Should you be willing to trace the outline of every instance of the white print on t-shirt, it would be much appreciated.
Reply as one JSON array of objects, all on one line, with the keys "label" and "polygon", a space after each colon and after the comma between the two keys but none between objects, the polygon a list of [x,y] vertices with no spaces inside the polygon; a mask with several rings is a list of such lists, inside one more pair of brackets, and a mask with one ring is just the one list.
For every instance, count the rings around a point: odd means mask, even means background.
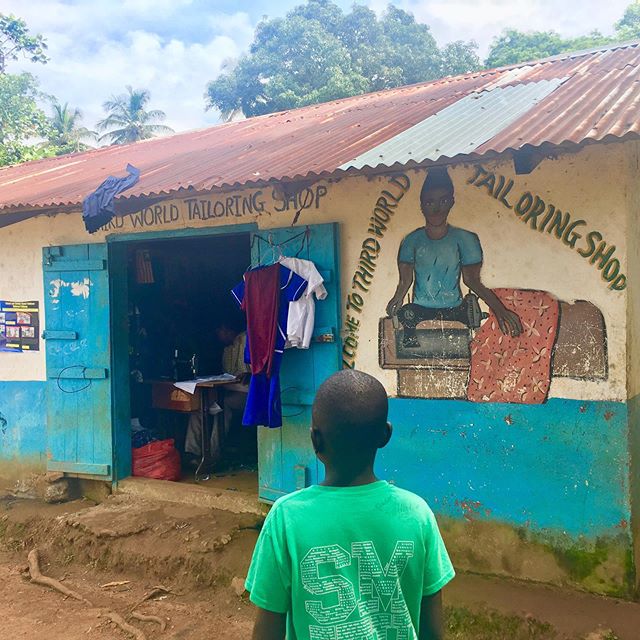
[{"label": "white print on t-shirt", "polygon": [[[321,598],[305,599],[305,608],[318,624],[309,626],[310,640],[387,640],[387,637],[399,640],[416,640],[417,636],[399,583],[409,561],[414,555],[414,543],[410,541],[397,541],[389,562],[383,567],[373,541],[352,542],[350,554],[338,544],[311,548],[300,563],[301,579],[306,592]],[[354,585],[340,570],[351,565],[354,557],[358,563],[358,586]],[[321,570],[321,565],[333,565],[334,572],[325,567]]]}]

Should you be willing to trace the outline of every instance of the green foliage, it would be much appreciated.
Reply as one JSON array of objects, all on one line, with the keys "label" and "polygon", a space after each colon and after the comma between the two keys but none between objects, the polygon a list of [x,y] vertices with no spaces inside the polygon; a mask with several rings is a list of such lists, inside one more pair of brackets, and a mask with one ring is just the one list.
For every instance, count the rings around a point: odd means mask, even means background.
[{"label": "green foliage", "polygon": [[36,79],[27,73],[17,75],[9,74],[0,74],[0,166],[17,163],[53,155],[53,149],[34,143],[37,138],[47,138],[50,132],[49,124],[45,112],[37,105],[37,99],[42,97],[39,91]]},{"label": "green foliage", "polygon": [[627,7],[623,16],[615,25],[617,39],[622,41],[640,38],[640,0],[636,0]]},{"label": "green foliage", "polygon": [[486,61],[486,66],[491,68],[503,66],[525,61],[530,61],[556,55],[569,51],[576,51],[609,44],[613,39],[603,36],[599,31],[594,31],[587,35],[569,39],[564,39],[554,31],[538,32],[523,32],[512,29],[507,29],[498,37],[494,39]]},{"label": "green foliage", "polygon": [[55,155],[61,155],[74,152],[88,150],[91,146],[82,141],[96,138],[96,133],[80,125],[82,117],[80,110],[76,108],[71,109],[67,103],[61,105],[55,98],[52,102],[53,114],[49,119],[50,129],[47,145],[51,146],[55,148]]},{"label": "green foliage", "polygon": [[127,93],[112,97],[103,104],[103,108],[107,113],[107,117],[99,122],[97,126],[100,131],[107,131],[104,135],[100,136],[99,141],[107,139],[113,144],[124,144],[151,138],[161,133],[172,133],[174,129],[158,123],[166,117],[164,112],[159,110],[146,110],[150,97],[150,92],[146,90],[135,90],[130,86],[126,86]]},{"label": "green foliage", "polygon": [[231,71],[224,72],[207,86],[207,108],[216,107],[226,116],[240,111],[247,116],[260,115],[383,89],[424,81],[477,69],[479,65],[475,43],[455,42],[440,51],[427,25],[417,23],[413,15],[390,5],[381,19],[365,6],[355,5],[348,15],[330,0],[308,0],[289,12],[284,18],[266,19],[258,24],[249,53],[241,58]]},{"label": "green foliage", "polygon": [[47,46],[45,41],[42,35],[29,36],[29,31],[25,21],[11,14],[7,15],[0,13],[0,74],[5,73],[8,61],[17,60],[20,55],[33,62],[47,63],[48,59],[45,53]]},{"label": "green foliage", "polygon": [[564,39],[554,31],[536,32],[523,32],[513,29],[507,29],[498,37],[494,38],[492,45],[485,63],[487,67],[491,68],[534,60],[567,52],[576,51],[604,46],[640,38],[640,0],[635,0],[627,8],[623,16],[615,25],[615,33],[611,36],[606,36],[596,29],[587,35]]}]

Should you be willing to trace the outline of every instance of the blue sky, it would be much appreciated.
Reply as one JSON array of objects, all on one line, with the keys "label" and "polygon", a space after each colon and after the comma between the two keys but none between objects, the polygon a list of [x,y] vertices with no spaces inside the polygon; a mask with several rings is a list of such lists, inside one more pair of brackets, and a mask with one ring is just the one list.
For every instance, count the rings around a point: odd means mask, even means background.
[{"label": "blue sky", "polygon": [[[220,0],[3,0],[0,12],[15,14],[25,19],[32,31],[42,33],[48,40],[51,61],[45,66],[26,63],[12,64],[10,71],[28,70],[39,78],[43,90],[83,110],[85,126],[91,128],[103,115],[101,104],[113,94],[122,93],[126,84],[151,90],[151,107],[166,111],[168,124],[178,131],[208,126],[218,122],[218,113],[204,110],[204,95],[207,83],[220,73],[226,60],[239,57],[249,46],[255,26],[262,16],[278,17],[300,2],[286,0],[252,0],[248,2]],[[414,13],[419,21],[429,24],[440,46],[457,38],[479,42],[481,55],[485,55],[493,37],[508,27],[539,30],[554,29],[565,36],[583,34],[595,29],[609,34],[630,0],[398,0],[394,4]],[[377,11],[382,13],[388,0],[360,0]],[[347,11],[352,1],[336,0]]]}]

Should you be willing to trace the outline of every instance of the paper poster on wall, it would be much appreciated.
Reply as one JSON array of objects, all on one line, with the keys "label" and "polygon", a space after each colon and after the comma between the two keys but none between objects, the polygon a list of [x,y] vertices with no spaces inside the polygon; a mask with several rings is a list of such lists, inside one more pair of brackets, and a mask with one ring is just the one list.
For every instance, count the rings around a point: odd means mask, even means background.
[{"label": "paper poster on wall", "polygon": [[22,352],[39,350],[39,305],[38,301],[15,302],[0,300],[0,352]]}]

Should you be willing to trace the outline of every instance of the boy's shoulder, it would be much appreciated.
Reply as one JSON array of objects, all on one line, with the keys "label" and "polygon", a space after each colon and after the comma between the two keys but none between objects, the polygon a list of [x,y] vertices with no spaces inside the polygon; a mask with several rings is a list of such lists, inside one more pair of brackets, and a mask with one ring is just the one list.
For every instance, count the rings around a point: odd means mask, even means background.
[{"label": "boy's shoulder", "polygon": [[[381,482],[378,488],[386,493],[389,499],[397,504],[401,504],[406,510],[414,511],[416,515],[425,516],[429,518],[433,517],[433,512],[425,500],[416,494],[408,490],[400,488],[393,484],[388,482]],[[313,506],[320,497],[317,486],[313,486],[298,490],[277,499],[269,512],[269,516],[276,517],[276,514],[282,515],[290,511]],[[337,491],[334,487],[332,491]]]},{"label": "boy's shoulder", "polygon": [[281,497],[277,498],[269,510],[267,515],[267,519],[273,519],[281,515],[291,509],[294,509],[302,504],[309,504],[309,491],[307,491],[313,487],[306,487],[308,488],[296,490]]},{"label": "boy's shoulder", "polygon": [[413,509],[418,513],[422,515],[426,515],[432,517],[433,513],[427,502],[420,496],[408,490],[395,486],[397,485],[389,484],[398,502],[400,502]]}]

